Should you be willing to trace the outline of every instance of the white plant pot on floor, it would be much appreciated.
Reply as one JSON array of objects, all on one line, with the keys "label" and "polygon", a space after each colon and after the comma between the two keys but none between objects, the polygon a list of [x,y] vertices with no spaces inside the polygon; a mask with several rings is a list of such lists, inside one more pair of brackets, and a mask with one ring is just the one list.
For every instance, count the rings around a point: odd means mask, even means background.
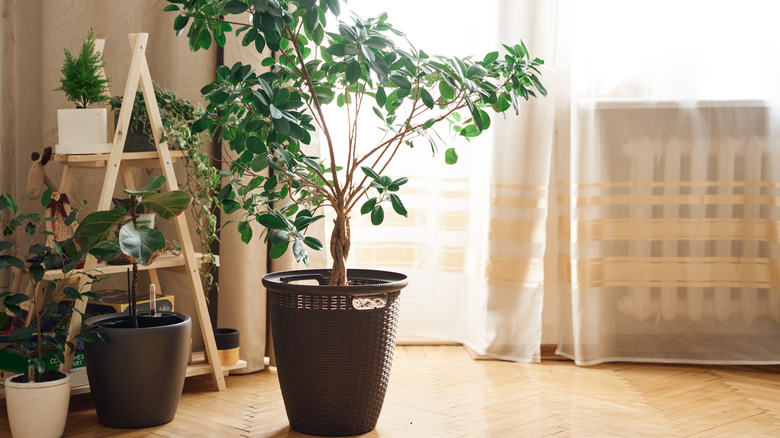
[{"label": "white plant pot on floor", "polygon": [[58,109],[58,143],[55,147],[54,153],[63,155],[74,154],[94,154],[107,153],[111,151],[112,144],[107,142],[107,108],[82,108],[80,109]]},{"label": "white plant pot on floor", "polygon": [[66,373],[66,377],[55,381],[46,382],[18,383],[12,382],[13,376],[6,378],[5,385],[7,412],[13,438],[57,438],[63,435],[68,412],[71,386],[71,375]]}]

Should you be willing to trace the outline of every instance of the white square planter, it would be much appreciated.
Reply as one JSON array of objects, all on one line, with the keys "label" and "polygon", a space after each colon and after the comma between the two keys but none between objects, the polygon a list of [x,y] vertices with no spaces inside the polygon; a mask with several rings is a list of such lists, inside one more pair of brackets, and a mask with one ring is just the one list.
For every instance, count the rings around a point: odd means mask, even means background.
[{"label": "white square planter", "polygon": [[107,108],[86,108],[84,109],[58,109],[58,143],[55,147],[55,154],[94,154],[107,153],[111,151],[112,144],[107,142]]}]

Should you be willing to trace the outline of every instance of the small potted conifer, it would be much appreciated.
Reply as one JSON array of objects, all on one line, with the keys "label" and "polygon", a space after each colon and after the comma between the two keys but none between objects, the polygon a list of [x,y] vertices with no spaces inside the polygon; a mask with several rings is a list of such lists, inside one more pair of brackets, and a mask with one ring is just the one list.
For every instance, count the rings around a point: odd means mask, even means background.
[{"label": "small potted conifer", "polygon": [[102,54],[96,50],[92,30],[83,44],[77,57],[65,48],[65,59],[61,71],[61,86],[55,90],[64,92],[68,100],[74,104],[76,108],[58,109],[58,143],[55,147],[55,154],[90,154],[111,152],[111,143],[107,143],[107,109],[90,106],[108,100],[108,81],[102,74],[104,63]]}]

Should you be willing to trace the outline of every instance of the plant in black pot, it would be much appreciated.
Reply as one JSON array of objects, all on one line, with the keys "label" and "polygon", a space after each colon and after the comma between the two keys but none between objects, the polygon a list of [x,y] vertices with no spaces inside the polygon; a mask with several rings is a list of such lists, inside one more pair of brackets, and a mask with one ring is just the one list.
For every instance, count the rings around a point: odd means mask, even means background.
[{"label": "plant in black pot", "polygon": [[[446,125],[455,136],[474,138],[490,126],[489,111],[501,113],[518,108],[520,100],[547,93],[539,78],[542,60],[531,58],[524,44],[505,45],[505,54],[495,51],[478,58],[433,56],[407,43],[395,42],[404,35],[391,25],[386,14],[367,19],[354,16],[326,31],[326,21],[338,19],[342,6],[341,0],[237,0],[214,2],[171,0],[164,10],[177,12],[173,30],[187,35],[192,50],[209,47],[213,41],[224,45],[227,33],[234,32],[244,44],[262,53],[266,47],[274,53],[261,62],[273,70],[259,75],[248,65],[219,66],[216,81],[201,89],[208,102],[205,115],[194,127],[219,135],[231,150],[231,183],[222,188],[219,199],[225,212],[243,211],[243,219],[236,224],[244,242],[252,238],[251,220],[265,226],[264,238],[270,242],[269,256],[276,259],[291,248],[296,260],[307,262],[307,248],[321,250],[324,243],[303,233],[314,222],[323,218],[322,208],[332,208],[335,217],[329,247],[333,262],[332,269],[281,272],[267,275],[263,281],[269,291],[271,323],[280,382],[291,428],[301,432],[323,435],[348,435],[374,429],[384,397],[394,347],[399,292],[408,283],[405,274],[345,268],[351,244],[350,217],[360,211],[376,225],[383,223],[386,206],[404,217],[408,214],[400,195],[407,177],[387,174],[388,165],[402,150],[423,142],[435,152],[447,134],[436,131]],[[367,111],[385,136],[368,145],[358,133],[358,122]],[[316,129],[324,140],[324,157],[309,156],[300,145],[309,143]],[[346,144],[337,149],[330,127],[335,123],[343,124],[349,130]],[[330,103],[346,109],[346,116],[340,120],[326,117],[323,107]],[[458,157],[454,147],[444,151],[445,163],[454,164]],[[297,284],[297,280],[315,280],[316,285]],[[258,173],[269,168],[269,177]]]},{"label": "plant in black pot", "polygon": [[[57,300],[63,297],[75,300],[100,298],[90,292],[82,293],[73,285],[84,273],[76,269],[83,261],[85,253],[77,250],[70,238],[45,242],[47,236],[53,237],[52,226],[70,226],[76,219],[76,210],[56,219],[44,213],[21,213],[17,203],[11,195],[0,196],[0,226],[2,233],[0,240],[0,270],[13,272],[16,280],[9,289],[0,289],[0,368],[18,374],[5,380],[6,402],[11,431],[14,437],[60,437],[65,426],[70,396],[70,375],[59,371],[58,366],[64,362],[67,354],[75,349],[74,343],[66,342],[68,314],[60,314]],[[39,194],[43,209],[59,209],[60,196],[49,188]],[[20,288],[24,285],[29,293],[20,293]]]},{"label": "plant in black pot", "polygon": [[[125,428],[149,427],[169,422],[174,418],[183,387],[190,347],[191,319],[186,314],[153,312],[141,314],[137,311],[137,285],[139,265],[148,266],[166,249],[166,239],[161,231],[138,224],[137,207],[142,205],[164,219],[170,219],[185,210],[191,202],[192,196],[180,190],[159,193],[165,181],[165,176],[156,176],[149,179],[146,185],[138,190],[124,190],[130,201],[130,209],[120,206],[108,211],[97,211],[86,216],[75,232],[74,240],[85,248],[99,260],[111,260],[122,254],[131,261],[132,275],[128,274],[129,313],[101,315],[87,319],[84,324],[86,330],[98,333],[105,342],[87,342],[85,348],[88,378],[99,421],[106,426]],[[114,231],[117,224],[123,224],[115,238]],[[131,220],[125,224],[125,217],[129,213]]]}]

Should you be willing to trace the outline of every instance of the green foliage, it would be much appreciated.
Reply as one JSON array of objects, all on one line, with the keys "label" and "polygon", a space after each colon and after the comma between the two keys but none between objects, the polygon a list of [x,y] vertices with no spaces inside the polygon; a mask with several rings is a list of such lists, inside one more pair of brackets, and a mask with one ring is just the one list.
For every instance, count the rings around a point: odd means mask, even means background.
[{"label": "green foliage", "polygon": [[79,54],[76,59],[67,48],[65,52],[65,59],[61,71],[62,75],[60,87],[55,91],[63,91],[69,101],[75,103],[77,108],[86,108],[95,103],[107,101],[108,85],[109,81],[101,76],[100,72],[104,65],[102,54],[96,51],[92,30],[90,30],[87,40],[83,43]]},{"label": "green foliage", "polygon": [[[254,220],[268,229],[264,239],[271,242],[270,257],[278,257],[291,247],[297,261],[307,261],[305,247],[320,249],[302,234],[308,226],[323,215],[313,214],[326,205],[336,211],[336,225],[331,249],[338,283],[345,283],[343,265],[349,246],[348,218],[357,204],[376,226],[384,222],[384,206],[388,203],[397,214],[409,214],[397,192],[407,179],[385,175],[385,169],[403,146],[413,146],[415,141],[426,141],[435,153],[444,136],[435,129],[449,125],[452,134],[468,139],[478,136],[491,125],[488,109],[502,114],[512,107],[518,113],[520,101],[548,93],[540,81],[542,60],[531,58],[524,44],[504,45],[506,53],[492,52],[481,58],[432,56],[410,45],[397,45],[396,37],[405,35],[390,24],[387,14],[365,20],[354,15],[350,22],[339,21],[338,32],[325,32],[326,21],[337,18],[342,10],[340,0],[239,0],[212,2],[171,0],[165,10],[177,12],[173,30],[188,37],[192,51],[209,48],[212,40],[224,45],[225,33],[234,32],[244,46],[252,46],[261,54],[266,48],[276,53],[261,62],[274,70],[259,75],[242,63],[217,67],[216,80],[201,89],[209,104],[198,126],[226,142],[236,157],[230,164],[231,182],[222,189],[217,199],[225,212],[244,211],[239,229],[245,241],[252,237],[248,222]],[[331,104],[349,108],[349,142],[347,155],[337,159],[322,106]],[[377,145],[357,145],[357,113],[370,106],[386,136]],[[309,144],[316,126],[321,130],[327,142],[326,158],[306,156],[301,145]],[[458,154],[450,147],[444,155],[447,164],[457,163]],[[267,167],[272,171],[268,178],[256,174]],[[295,226],[304,211],[309,219]]]},{"label": "green foliage", "polygon": [[[213,269],[217,266],[217,257],[211,250],[212,245],[218,240],[217,227],[217,195],[220,189],[221,178],[227,174],[210,165],[210,157],[204,150],[204,145],[201,122],[204,115],[202,109],[197,110],[188,100],[178,97],[174,92],[155,83],[154,93],[160,109],[162,124],[162,140],[173,150],[180,150],[186,153],[184,157],[186,176],[182,189],[194,196],[190,209],[198,225],[196,231],[201,241],[202,252],[211,262],[201,264],[200,271],[209,289],[217,289],[218,285],[214,281]],[[150,138],[150,142],[154,144],[149,117],[142,92],[137,92],[131,115],[130,129],[143,133]],[[122,96],[114,96],[109,101],[113,110],[118,116],[123,100]]]},{"label": "green foliage", "polygon": [[[41,290],[42,294],[31,297],[17,291],[0,289],[0,307],[5,309],[0,315],[0,325],[8,324],[12,328],[3,335],[11,345],[5,352],[21,358],[30,381],[39,381],[49,359],[64,364],[66,354],[75,350],[73,343],[66,342],[68,315],[61,315],[55,299],[63,296],[76,300],[95,298],[93,294],[80,292],[67,280],[76,280],[80,276],[87,276],[86,285],[94,281],[94,276],[76,270],[76,266],[85,260],[86,250],[78,250],[72,239],[54,243],[52,248],[41,243],[50,233],[45,228],[47,217],[42,213],[20,213],[16,202],[10,194],[0,196],[0,227],[4,230],[0,242],[0,270],[18,269],[20,274],[29,282],[32,290]],[[52,192],[49,187],[41,197],[41,212],[51,202]],[[60,271],[56,278],[46,278],[46,271]],[[28,312],[33,315],[27,323],[24,316]],[[78,212],[74,212],[67,220],[74,220]]]},{"label": "green foliage", "polygon": [[[121,253],[133,263],[133,279],[131,285],[130,313],[134,326],[137,327],[136,289],[138,265],[149,266],[166,248],[166,239],[161,231],[137,224],[137,206],[142,205],[145,209],[153,211],[165,219],[170,219],[187,209],[192,201],[192,196],[186,192],[178,190],[159,193],[166,180],[162,175],[150,178],[142,189],[134,190],[124,190],[130,201],[130,209],[120,206],[108,211],[96,211],[86,216],[75,232],[74,239],[90,254],[99,260],[111,260]],[[118,226],[122,226],[117,236],[113,236],[113,230]],[[130,214],[131,220],[125,223],[126,214]]]}]

